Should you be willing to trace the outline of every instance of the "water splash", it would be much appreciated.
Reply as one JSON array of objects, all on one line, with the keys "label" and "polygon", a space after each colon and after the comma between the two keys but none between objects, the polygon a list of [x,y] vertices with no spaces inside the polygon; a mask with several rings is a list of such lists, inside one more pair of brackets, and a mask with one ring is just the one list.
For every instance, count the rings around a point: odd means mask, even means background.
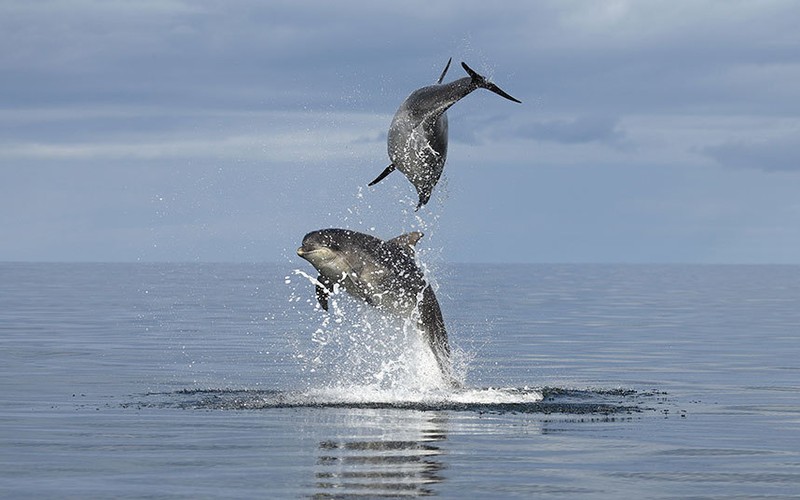
[{"label": "water splash", "polygon": [[[307,388],[335,388],[356,387],[390,391],[399,389],[415,391],[443,390],[449,385],[442,377],[434,356],[418,328],[416,317],[401,318],[369,306],[335,289],[329,300],[329,312],[322,313],[318,305],[314,307],[317,324],[312,324],[311,341],[295,355],[307,377]],[[300,276],[312,286],[320,284],[317,279],[300,270],[295,270],[293,274]],[[457,371],[463,374],[466,370],[462,369]]]},{"label": "water splash", "polygon": [[[479,407],[495,405],[522,405],[539,403],[543,397],[541,391],[533,388],[466,388],[454,389],[444,380],[432,351],[418,329],[415,317],[403,318],[385,314],[336,289],[329,299],[329,312],[324,312],[311,298],[305,301],[307,332],[305,342],[294,342],[295,359],[305,377],[302,390],[276,391],[245,399],[247,408],[282,406],[370,407],[415,408],[419,409]],[[463,384],[473,355],[459,348],[452,348],[453,376]],[[297,268],[284,282],[307,289],[320,284],[316,278]],[[294,307],[302,306],[299,291],[289,296]],[[296,284],[293,276],[300,277]]]}]

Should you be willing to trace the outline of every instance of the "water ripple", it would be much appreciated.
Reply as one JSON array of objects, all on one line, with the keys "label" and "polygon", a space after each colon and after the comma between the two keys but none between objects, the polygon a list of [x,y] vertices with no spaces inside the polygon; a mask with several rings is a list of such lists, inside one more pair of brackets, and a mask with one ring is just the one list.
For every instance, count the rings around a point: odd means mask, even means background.
[{"label": "water ripple", "polygon": [[412,391],[388,390],[357,386],[296,391],[238,389],[185,389],[172,392],[158,392],[143,394],[141,401],[123,403],[122,407],[135,407],[176,408],[190,410],[263,410],[278,408],[342,408],[365,409],[405,409],[423,411],[447,411],[549,414],[554,413],[577,414],[632,414],[654,409],[647,405],[648,399],[652,405],[653,393],[624,390],[586,390],[551,388],[479,388],[450,391]]}]

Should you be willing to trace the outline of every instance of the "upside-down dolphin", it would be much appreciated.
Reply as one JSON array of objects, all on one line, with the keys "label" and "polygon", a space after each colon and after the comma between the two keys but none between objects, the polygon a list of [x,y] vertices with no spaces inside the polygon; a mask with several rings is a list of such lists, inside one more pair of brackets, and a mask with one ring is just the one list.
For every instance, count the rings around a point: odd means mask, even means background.
[{"label": "upside-down dolphin", "polygon": [[419,197],[417,209],[428,202],[432,192],[442,173],[446,159],[448,143],[448,124],[446,112],[452,105],[478,88],[484,88],[516,103],[522,103],[508,94],[464,63],[460,63],[469,76],[445,84],[441,83],[450,66],[450,58],[436,84],[421,88],[411,93],[400,106],[391,123],[387,139],[390,164],[369,186],[375,185],[396,169],[401,171],[415,187]]},{"label": "upside-down dolphin", "polygon": [[305,236],[297,254],[312,264],[319,272],[316,289],[317,298],[323,309],[328,310],[328,298],[334,290],[334,285],[339,285],[352,295],[379,309],[407,319],[418,309],[418,325],[434,355],[444,380],[452,386],[458,385],[452,377],[450,361],[450,352],[444,322],[439,305],[432,288],[415,262],[414,246],[424,234],[420,232],[411,232],[386,241],[370,235],[350,230],[333,228],[310,232]]}]

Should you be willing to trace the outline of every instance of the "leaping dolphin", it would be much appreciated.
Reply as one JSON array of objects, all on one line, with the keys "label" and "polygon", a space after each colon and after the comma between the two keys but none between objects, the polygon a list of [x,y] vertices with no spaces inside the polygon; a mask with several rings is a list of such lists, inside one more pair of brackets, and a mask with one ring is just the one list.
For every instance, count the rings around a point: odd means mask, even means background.
[{"label": "leaping dolphin", "polygon": [[317,298],[323,309],[328,310],[328,299],[336,283],[353,296],[361,299],[371,305],[397,316],[408,318],[418,309],[419,326],[434,355],[444,380],[453,387],[458,385],[451,374],[450,353],[444,322],[439,305],[432,288],[415,262],[414,246],[424,234],[420,232],[411,232],[386,241],[367,234],[349,230],[332,228],[310,232],[305,236],[297,254],[312,264],[319,272],[316,289]]},{"label": "leaping dolphin", "polygon": [[416,210],[428,202],[432,192],[442,173],[446,159],[448,143],[448,124],[446,112],[452,105],[478,88],[484,88],[514,102],[522,103],[470,68],[465,62],[460,63],[469,76],[445,84],[441,83],[451,63],[451,57],[436,84],[421,88],[411,93],[400,106],[391,123],[388,135],[388,153],[391,163],[369,186],[375,185],[396,169],[400,170],[416,188],[419,198]]}]

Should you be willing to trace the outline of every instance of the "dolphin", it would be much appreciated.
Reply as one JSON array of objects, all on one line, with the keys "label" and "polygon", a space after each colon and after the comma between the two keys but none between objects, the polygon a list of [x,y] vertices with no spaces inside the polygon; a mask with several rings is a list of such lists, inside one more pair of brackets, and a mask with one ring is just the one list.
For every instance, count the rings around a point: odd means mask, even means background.
[{"label": "dolphin", "polygon": [[328,311],[328,300],[336,284],[352,295],[379,309],[407,319],[418,309],[418,325],[433,353],[444,380],[452,386],[458,386],[451,373],[450,352],[444,322],[439,304],[432,288],[415,262],[415,245],[424,234],[420,232],[411,232],[386,241],[370,235],[345,229],[330,228],[309,232],[303,239],[302,246],[297,249],[297,254],[310,263],[320,272],[316,286],[316,296],[322,308]]},{"label": "dolphin", "polygon": [[415,187],[419,197],[419,201],[416,210],[428,202],[432,192],[442,173],[446,159],[448,143],[448,124],[446,112],[452,105],[478,88],[485,88],[509,100],[519,103],[522,102],[508,94],[464,63],[460,63],[469,76],[445,84],[441,84],[453,58],[450,58],[436,84],[421,88],[411,93],[400,106],[391,123],[388,135],[388,153],[391,163],[369,186],[375,185],[396,169],[401,171]]}]

